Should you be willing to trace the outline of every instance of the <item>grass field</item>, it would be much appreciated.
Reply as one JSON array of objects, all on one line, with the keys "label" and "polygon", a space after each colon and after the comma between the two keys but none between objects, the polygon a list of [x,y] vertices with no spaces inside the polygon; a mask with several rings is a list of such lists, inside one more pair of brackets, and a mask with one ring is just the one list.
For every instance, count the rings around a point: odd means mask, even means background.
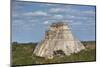
[{"label": "grass field", "polygon": [[91,61],[95,61],[96,59],[96,48],[95,41],[90,41],[86,42],[82,42],[86,48],[86,50],[84,50],[76,54],[73,54],[69,56],[59,57],[54,57],[54,59],[47,59],[35,56],[35,55],[32,56],[34,48],[35,48],[36,44],[37,43],[29,43],[23,44],[19,43],[21,44],[17,43],[13,43],[12,46],[12,65],[30,65],[34,64],[32,65],[39,64],[47,64],[58,63],[62,63],[77,62]]}]

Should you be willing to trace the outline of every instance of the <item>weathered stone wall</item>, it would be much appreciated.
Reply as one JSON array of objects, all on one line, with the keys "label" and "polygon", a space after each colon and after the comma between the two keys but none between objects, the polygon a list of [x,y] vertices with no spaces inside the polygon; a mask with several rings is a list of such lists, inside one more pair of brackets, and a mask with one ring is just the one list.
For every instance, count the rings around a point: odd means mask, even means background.
[{"label": "weathered stone wall", "polygon": [[56,24],[52,24],[49,29],[47,32],[46,30],[45,39],[40,42],[35,49],[34,52],[35,55],[47,58],[53,58],[54,54],[57,54],[58,52],[58,55],[63,54],[67,55],[71,55],[72,53],[76,53],[84,49],[85,49],[85,48],[79,40],[75,39],[71,32],[71,31],[68,25],[61,23],[54,23]]}]

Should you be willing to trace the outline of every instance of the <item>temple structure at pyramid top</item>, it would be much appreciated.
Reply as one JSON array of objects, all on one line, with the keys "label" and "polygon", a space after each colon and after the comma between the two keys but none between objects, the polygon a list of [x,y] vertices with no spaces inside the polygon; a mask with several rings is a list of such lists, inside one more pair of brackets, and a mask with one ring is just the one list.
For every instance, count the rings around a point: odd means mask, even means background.
[{"label": "temple structure at pyramid top", "polygon": [[84,49],[85,49],[84,45],[77,39],[74,37],[68,25],[68,24],[61,22],[57,23],[55,23],[51,24],[49,28],[48,29],[45,34],[45,38],[42,40],[41,41],[36,47],[33,53],[34,54],[37,56],[44,57],[50,59],[51,59],[55,56],[62,56],[67,55],[68,56],[72,54],[73,53],[77,53]]}]

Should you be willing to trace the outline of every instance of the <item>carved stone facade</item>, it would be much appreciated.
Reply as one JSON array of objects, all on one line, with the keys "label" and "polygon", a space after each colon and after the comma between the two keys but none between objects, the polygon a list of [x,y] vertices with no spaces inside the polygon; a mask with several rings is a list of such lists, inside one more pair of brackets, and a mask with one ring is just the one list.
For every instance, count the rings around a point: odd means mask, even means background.
[{"label": "carved stone facade", "polygon": [[51,59],[55,56],[59,56],[68,55],[68,56],[72,54],[72,53],[76,53],[81,51],[81,50],[85,49],[84,45],[77,39],[74,37],[68,25],[64,23],[58,22],[60,23],[54,23],[49,27],[49,31],[48,29],[45,34],[45,38],[37,45],[33,53],[38,56],[43,57],[50,59]]}]

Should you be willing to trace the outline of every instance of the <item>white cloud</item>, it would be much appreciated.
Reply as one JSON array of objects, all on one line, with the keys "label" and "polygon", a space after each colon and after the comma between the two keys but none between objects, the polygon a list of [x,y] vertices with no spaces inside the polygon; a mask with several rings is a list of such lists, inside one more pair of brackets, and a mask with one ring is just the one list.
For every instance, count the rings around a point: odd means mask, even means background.
[{"label": "white cloud", "polygon": [[70,23],[74,21],[72,20],[62,20],[62,22],[65,22]]},{"label": "white cloud", "polygon": [[61,15],[57,14],[59,15],[55,15],[54,14],[53,19],[63,19],[63,15]]},{"label": "white cloud", "polygon": [[62,8],[51,8],[49,11],[52,13],[62,12],[66,10]]},{"label": "white cloud", "polygon": [[50,24],[58,21],[56,20],[46,20],[46,22],[45,20],[43,24]]},{"label": "white cloud", "polygon": [[83,11],[83,13],[88,14],[95,14],[95,11],[89,10],[87,11]]},{"label": "white cloud", "polygon": [[77,15],[67,15],[64,17],[69,18],[75,20],[89,20],[90,18],[85,16]]},{"label": "white cloud", "polygon": [[76,16],[72,15],[67,15],[66,17],[72,18],[76,18]]},{"label": "white cloud", "polygon": [[16,25],[22,25],[23,24],[23,20],[13,20],[13,23],[11,24]]},{"label": "white cloud", "polygon": [[44,24],[48,24],[50,22],[48,21],[44,21]]},{"label": "white cloud", "polygon": [[47,6],[56,6],[53,4],[48,4],[50,3],[46,4],[43,5]]},{"label": "white cloud", "polygon": [[28,16],[47,16],[49,15],[45,12],[41,11],[36,11],[34,12],[28,12],[23,14],[23,15]]},{"label": "white cloud", "polygon": [[36,19],[29,19],[28,21],[33,23],[39,21]]},{"label": "white cloud", "polygon": [[17,17],[20,16],[16,13],[14,13],[13,12],[12,17]]},{"label": "white cloud", "polygon": [[83,23],[81,22],[73,22],[75,23],[71,23],[71,25],[81,25]]}]

